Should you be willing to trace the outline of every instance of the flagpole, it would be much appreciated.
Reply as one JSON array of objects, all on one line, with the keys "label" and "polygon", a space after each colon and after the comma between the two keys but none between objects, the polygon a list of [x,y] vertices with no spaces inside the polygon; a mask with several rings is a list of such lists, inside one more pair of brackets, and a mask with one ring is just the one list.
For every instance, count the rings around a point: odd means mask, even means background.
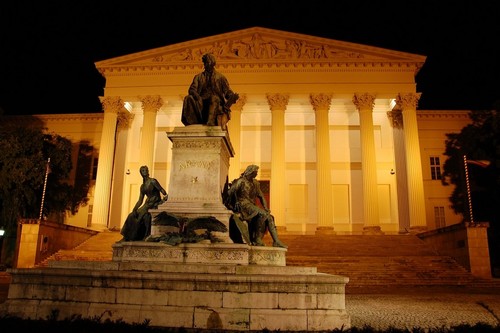
[{"label": "flagpole", "polygon": [[39,218],[40,222],[42,220],[43,210],[45,196],[47,181],[50,168],[50,156],[47,161],[46,168],[44,183],[42,195],[40,211]]},{"label": "flagpole", "polygon": [[466,188],[468,203],[469,213],[470,223],[474,225],[472,206],[471,193],[470,188],[469,177],[468,172],[467,159],[466,155],[463,155],[464,169],[465,172]]}]

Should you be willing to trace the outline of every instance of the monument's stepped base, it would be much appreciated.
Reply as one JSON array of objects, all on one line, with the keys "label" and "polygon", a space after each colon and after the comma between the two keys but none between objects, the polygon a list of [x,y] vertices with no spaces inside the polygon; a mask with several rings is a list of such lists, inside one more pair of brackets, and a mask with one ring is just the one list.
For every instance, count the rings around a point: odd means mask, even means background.
[{"label": "monument's stepped base", "polygon": [[[286,267],[284,258],[287,249],[268,247],[253,247],[242,244],[181,244],[177,246],[144,242],[124,242],[112,245],[113,255],[112,260],[77,261],[73,260],[51,260],[45,268],[9,270],[12,277],[7,300],[0,309],[2,313],[25,318],[44,318],[53,317],[56,310],[59,320],[76,316],[124,321],[130,323],[142,323],[146,321],[152,326],[180,328],[229,330],[236,331],[263,330],[300,331],[323,331],[350,327],[350,319],[345,307],[345,287],[348,277],[320,273],[313,267]],[[91,246],[87,242],[79,247],[80,254]]]},{"label": "monument's stepped base", "polygon": [[79,315],[85,318],[99,317],[103,319],[120,320],[131,323],[141,323],[148,321],[150,326],[192,328],[196,329],[257,330],[321,331],[350,326],[350,319],[345,309],[345,297],[344,290],[346,278],[324,274],[317,274],[312,270],[283,267],[216,266],[156,264],[156,272],[144,270],[144,266],[132,267],[115,265],[111,262],[82,262],[81,268],[53,268],[13,270],[13,277],[9,292],[9,299],[3,304],[7,313],[25,318],[49,318],[57,308],[60,319]]},{"label": "monument's stepped base", "polygon": [[[405,290],[422,287],[456,287],[500,289],[499,279],[489,280],[479,279],[474,276],[450,257],[440,255],[431,250],[421,239],[413,235],[295,235],[282,232],[279,238],[289,245],[286,257],[286,266],[316,267],[318,272],[349,277],[349,282],[346,287],[346,293],[386,292],[400,288]],[[52,256],[49,260],[112,260],[112,245],[122,237],[118,232],[103,232],[91,238],[74,249],[61,251]],[[263,240],[270,245],[272,241],[267,233]],[[47,266],[47,261],[40,265]]]}]

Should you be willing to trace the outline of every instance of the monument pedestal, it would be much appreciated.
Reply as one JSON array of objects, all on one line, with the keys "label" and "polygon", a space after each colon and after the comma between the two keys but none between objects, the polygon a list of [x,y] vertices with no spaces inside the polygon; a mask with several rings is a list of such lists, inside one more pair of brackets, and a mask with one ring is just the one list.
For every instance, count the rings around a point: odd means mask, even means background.
[{"label": "monument pedestal", "polygon": [[[150,326],[157,327],[238,331],[325,331],[350,328],[350,318],[345,307],[345,286],[348,281],[347,277],[318,273],[316,268],[260,264],[259,259],[274,252],[284,254],[287,249],[267,247],[253,247],[242,244],[191,244],[172,246],[159,243],[135,242],[115,243],[113,261],[49,261],[49,267],[32,269],[9,269],[12,278],[6,302],[0,304],[0,314],[33,319],[54,317],[54,313],[58,314],[57,320],[77,317],[126,322],[132,324],[148,322]],[[234,259],[217,255],[222,247],[237,247],[241,254],[245,247],[249,254],[255,250],[255,258],[235,265]],[[182,254],[190,248],[195,251],[183,259]],[[156,254],[163,253],[163,256],[151,257],[153,247]],[[197,251],[206,246],[205,251]]]},{"label": "monument pedestal", "polygon": [[169,186],[169,200],[154,210],[150,210],[153,218],[152,236],[160,236],[173,227],[154,224],[155,217],[164,212],[185,218],[214,217],[227,227],[228,232],[223,235],[223,242],[212,242],[208,239],[198,243],[183,243],[174,246],[159,242],[121,242],[113,244],[113,261],[49,261],[49,267],[33,269],[9,269],[12,278],[7,301],[0,305],[0,314],[35,319],[52,317],[58,312],[58,320],[78,317],[134,323],[148,322],[152,326],[177,328],[246,331],[278,330],[283,331],[323,331],[350,328],[350,318],[345,309],[345,286],[348,281],[347,277],[318,273],[315,267],[286,266],[286,248],[254,246],[233,243],[229,236],[229,220],[232,212],[223,205],[222,193],[226,184],[230,158],[234,155],[227,132],[215,126],[192,125],[175,129],[167,135],[173,143],[172,169]]},{"label": "monument pedestal", "polygon": [[[162,212],[167,212],[181,217],[192,218],[207,216],[211,216],[224,223],[229,231],[229,221],[232,212],[223,205],[222,193],[226,185],[230,158],[234,156],[234,151],[229,138],[228,132],[221,130],[220,126],[192,125],[183,127],[177,127],[171,132],[167,133],[168,138],[172,141],[172,164],[168,189],[168,201],[164,203],[154,210],[150,210],[153,220],[151,228],[152,237],[159,236],[170,230],[164,226],[155,224],[155,217]],[[222,238],[226,242],[231,242],[228,231],[225,235],[218,235],[218,239]]]},{"label": "monument pedestal", "polygon": [[277,247],[255,246],[250,246],[245,244],[211,243],[207,240],[206,242],[192,243],[184,243],[174,246],[170,246],[162,243],[152,242],[124,242],[113,244],[113,261],[120,262],[129,262],[152,263],[162,264],[167,263],[190,264],[219,264],[242,265],[281,266],[286,266],[286,249]]}]

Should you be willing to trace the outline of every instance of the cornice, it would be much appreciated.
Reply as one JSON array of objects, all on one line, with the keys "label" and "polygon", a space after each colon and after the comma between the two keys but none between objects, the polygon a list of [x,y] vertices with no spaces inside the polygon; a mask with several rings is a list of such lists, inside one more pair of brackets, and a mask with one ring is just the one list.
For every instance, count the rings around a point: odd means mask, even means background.
[{"label": "cornice", "polygon": [[80,114],[57,114],[35,115],[31,116],[44,121],[98,121],[102,121],[104,117],[104,113],[84,113]]},{"label": "cornice", "polygon": [[[343,72],[411,72],[415,74],[420,67],[416,67],[415,63],[393,62],[320,62],[302,62],[284,61],[279,63],[262,61],[258,62],[245,62],[217,63],[217,69],[226,73],[254,73],[258,72],[263,73],[293,73],[302,72],[307,73],[322,72],[326,73]],[[171,63],[160,65],[139,65],[111,66],[99,69],[100,73],[104,76],[161,76],[177,74],[196,74],[203,70],[203,65]]]},{"label": "cornice", "polygon": [[459,119],[470,120],[469,115],[470,111],[464,110],[417,110],[417,118],[421,120],[425,120],[446,119]]}]

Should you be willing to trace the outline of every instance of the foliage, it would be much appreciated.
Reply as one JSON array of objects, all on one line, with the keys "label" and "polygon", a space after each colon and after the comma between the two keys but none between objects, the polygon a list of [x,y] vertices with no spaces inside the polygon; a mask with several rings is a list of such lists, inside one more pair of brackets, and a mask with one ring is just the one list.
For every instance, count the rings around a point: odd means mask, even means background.
[{"label": "foliage", "polygon": [[[47,133],[40,123],[35,120],[23,119],[22,123],[2,119],[0,126],[0,185],[0,226],[6,229],[6,239],[16,233],[18,218],[39,218],[43,198],[43,216],[66,212],[76,213],[79,206],[87,202],[88,182],[86,186],[80,185],[76,191],[74,185],[67,183],[72,167],[72,142],[68,139],[56,134]],[[46,182],[46,188],[44,196],[44,186]]]},{"label": "foliage", "polygon": [[[88,319],[77,316],[61,320],[56,318],[38,319],[23,319],[16,317],[8,316],[0,317],[0,327],[2,327],[2,331],[7,333],[31,330],[41,333],[49,332],[52,333],[67,332],[78,333],[135,333],[187,333],[204,332],[206,333],[239,332],[237,331],[218,329],[198,329],[166,327],[157,327],[151,326],[148,319],[141,323],[127,323],[120,319],[114,321],[109,319],[105,319],[98,317]],[[500,332],[500,326],[493,326],[482,323],[478,323],[474,325],[465,324],[449,327],[423,328],[416,327],[409,329],[405,328],[389,327],[385,329],[379,329],[368,326],[334,329],[321,331],[321,332],[368,333],[460,333],[495,333]],[[262,329],[251,331],[255,333],[264,333],[279,332],[284,333],[297,331],[275,330]]]},{"label": "foliage", "polygon": [[471,163],[467,163],[470,187],[472,193],[473,215],[475,221],[483,221],[496,222],[498,218],[498,212],[496,208],[500,203],[499,191],[500,181],[500,112],[496,110],[490,111],[471,111],[469,115],[472,123],[462,129],[460,133],[451,133],[447,134],[445,155],[449,157],[444,164],[443,183],[456,185],[450,200],[454,211],[463,215],[465,219],[469,219],[468,213],[469,209],[464,166],[464,154],[468,160],[482,160],[491,163],[486,168]]},{"label": "foliage", "polygon": [[488,236],[491,260],[493,268],[500,267],[500,212],[498,208],[500,204],[500,107],[493,110],[483,111],[471,111],[469,115],[471,123],[462,129],[460,133],[451,133],[447,135],[445,155],[449,157],[443,165],[443,184],[452,184],[456,185],[450,198],[451,205],[455,212],[463,215],[465,221],[470,221],[469,207],[465,173],[464,154],[469,161],[487,161],[489,166],[480,166],[471,163],[467,164],[473,222],[489,222]]}]

